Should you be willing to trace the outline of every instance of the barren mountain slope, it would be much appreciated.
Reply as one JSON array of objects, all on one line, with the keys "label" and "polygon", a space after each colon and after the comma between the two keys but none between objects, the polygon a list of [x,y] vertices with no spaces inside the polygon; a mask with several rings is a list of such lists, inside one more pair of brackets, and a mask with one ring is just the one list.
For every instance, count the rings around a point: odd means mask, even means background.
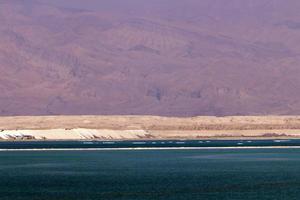
[{"label": "barren mountain slope", "polygon": [[225,5],[225,1],[202,1],[188,0],[184,6],[178,1],[150,1],[144,5],[131,0],[130,7],[123,6],[121,10],[112,5],[104,9],[72,9],[67,5],[60,6],[50,5],[48,0],[31,1],[9,0],[1,0],[0,5],[0,93],[0,115],[77,114],[149,114],[175,116],[214,115],[277,114],[300,114],[299,92],[300,88],[300,45],[300,3],[294,0],[282,1],[275,0],[233,1]]}]

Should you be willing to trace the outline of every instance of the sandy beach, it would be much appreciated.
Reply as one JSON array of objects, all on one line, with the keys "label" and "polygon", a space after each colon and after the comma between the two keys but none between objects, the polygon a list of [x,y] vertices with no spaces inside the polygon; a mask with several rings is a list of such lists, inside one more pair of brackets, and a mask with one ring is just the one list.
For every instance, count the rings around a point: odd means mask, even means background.
[{"label": "sandy beach", "polygon": [[166,117],[150,116],[33,116],[21,116],[17,117],[0,117],[0,139],[3,140],[145,140],[149,139],[153,140],[184,139],[204,139],[208,138],[217,139],[244,139],[248,138],[255,139],[278,138],[300,138],[300,117],[296,116],[252,116],[212,117],[173,118]]}]

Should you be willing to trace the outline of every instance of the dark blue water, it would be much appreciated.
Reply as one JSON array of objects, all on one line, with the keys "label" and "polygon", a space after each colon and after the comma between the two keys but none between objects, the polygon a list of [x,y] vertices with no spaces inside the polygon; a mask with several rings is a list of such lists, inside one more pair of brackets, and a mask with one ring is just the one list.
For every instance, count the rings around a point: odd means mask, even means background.
[{"label": "dark blue water", "polygon": [[[298,199],[300,195],[300,149],[289,148],[285,149],[271,148],[273,149],[218,149],[184,150],[180,149],[174,150],[124,150],[118,151],[112,150],[98,151],[0,151],[0,200],[102,200],[185,200],[206,199],[210,200],[221,199],[292,199]],[[23,149],[27,145],[32,148],[27,142],[21,144]],[[58,147],[62,147],[66,143],[58,143]]]},{"label": "dark blue water", "polygon": [[0,149],[29,149],[58,148],[64,149],[73,148],[144,148],[148,148],[179,147],[244,147],[267,146],[300,146],[300,139],[295,139],[293,140],[180,140],[158,141],[102,141],[30,141],[0,142]]}]

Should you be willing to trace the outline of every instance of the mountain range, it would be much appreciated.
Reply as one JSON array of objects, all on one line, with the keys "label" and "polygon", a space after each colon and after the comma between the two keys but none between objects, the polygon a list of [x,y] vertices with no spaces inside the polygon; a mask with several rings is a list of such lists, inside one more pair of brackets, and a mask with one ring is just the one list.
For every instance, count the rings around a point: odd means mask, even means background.
[{"label": "mountain range", "polygon": [[94,0],[54,1],[46,0],[0,0],[0,115],[74,115],[81,114],[90,115],[94,114],[105,115],[148,115],[181,116],[212,115],[218,116],[233,115],[296,115],[300,113],[300,1],[294,0],[200,0],[150,0],[126,0],[122,1]]}]

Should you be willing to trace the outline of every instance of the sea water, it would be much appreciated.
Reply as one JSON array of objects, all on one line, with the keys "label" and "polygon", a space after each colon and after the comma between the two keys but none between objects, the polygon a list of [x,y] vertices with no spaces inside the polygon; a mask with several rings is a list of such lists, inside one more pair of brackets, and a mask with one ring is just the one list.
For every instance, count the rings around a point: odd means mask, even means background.
[{"label": "sea water", "polygon": [[300,139],[283,140],[279,140],[275,139],[273,140],[176,140],[160,141],[156,140],[136,141],[0,141],[0,150],[15,149],[19,149],[23,150],[30,149],[80,149],[108,149],[141,148],[197,148],[208,147],[212,148],[219,147],[270,147],[279,146],[283,147],[296,146],[300,147]]},{"label": "sea water", "polygon": [[0,200],[51,200],[55,199],[70,200],[172,200],[219,199],[297,199],[300,195],[300,149],[291,148],[251,149],[238,149],[179,149],[153,150],[149,149],[141,150],[124,150],[86,151],[82,150],[76,151],[0,151]]}]

